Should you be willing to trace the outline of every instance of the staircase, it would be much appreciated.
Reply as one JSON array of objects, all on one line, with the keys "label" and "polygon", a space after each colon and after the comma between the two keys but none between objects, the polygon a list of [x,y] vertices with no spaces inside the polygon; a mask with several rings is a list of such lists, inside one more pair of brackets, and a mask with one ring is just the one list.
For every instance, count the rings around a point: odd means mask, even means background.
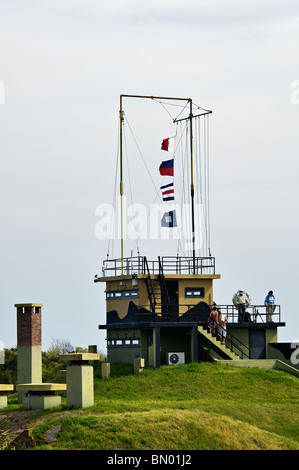
[{"label": "staircase", "polygon": [[169,303],[170,303],[166,285],[163,272],[163,267],[159,256],[159,273],[156,279],[151,276],[146,257],[144,257],[144,263],[145,269],[147,273],[146,283],[149,301],[150,301],[151,311],[154,313],[163,313],[169,313]]},{"label": "staircase", "polygon": [[162,313],[162,296],[160,283],[158,279],[151,279],[152,289],[152,297],[154,300],[155,308],[154,312],[157,313]]},{"label": "staircase", "polygon": [[202,338],[206,347],[209,349],[210,356],[215,360],[220,360],[216,357],[220,355],[220,359],[229,360],[241,360],[240,356],[239,356],[234,352],[230,350],[227,346],[222,344],[217,337],[212,336],[212,334],[208,332],[206,326],[198,326],[198,331]]}]

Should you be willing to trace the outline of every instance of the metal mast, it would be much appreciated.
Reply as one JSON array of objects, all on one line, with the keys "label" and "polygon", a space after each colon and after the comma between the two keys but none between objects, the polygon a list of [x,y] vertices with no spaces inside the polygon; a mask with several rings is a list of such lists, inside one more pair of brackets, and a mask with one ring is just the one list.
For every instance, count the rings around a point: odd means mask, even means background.
[{"label": "metal mast", "polygon": [[[122,151],[123,153],[122,138],[123,116],[122,98],[126,97],[131,98],[155,99],[172,100],[176,100],[185,101],[189,102],[190,110],[189,117],[182,119],[174,120],[174,122],[177,122],[188,119],[190,120],[190,146],[191,168],[191,181],[190,186],[191,196],[192,226],[193,266],[193,270],[194,274],[196,273],[195,240],[195,230],[194,197],[194,187],[193,164],[193,139],[192,118],[198,116],[193,116],[192,105],[192,99],[188,98],[166,97],[157,96],[137,95],[133,95],[121,94],[120,97],[120,189],[121,211],[121,251],[122,273],[123,275],[123,261],[124,257],[123,246],[123,192],[123,158]],[[212,111],[206,111],[201,114],[207,114]]]}]

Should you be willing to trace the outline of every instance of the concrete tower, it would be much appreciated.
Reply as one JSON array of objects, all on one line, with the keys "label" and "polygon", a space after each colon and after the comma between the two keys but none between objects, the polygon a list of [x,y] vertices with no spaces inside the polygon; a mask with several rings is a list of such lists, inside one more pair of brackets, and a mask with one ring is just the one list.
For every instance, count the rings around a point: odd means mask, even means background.
[{"label": "concrete tower", "polygon": [[[18,383],[24,384],[27,383],[42,383],[42,362],[41,339],[41,309],[44,304],[34,303],[24,303],[22,304],[15,304],[17,311],[17,350],[18,354],[17,367],[17,377]],[[22,399],[19,395],[19,401]],[[24,395],[20,391],[19,394]]]}]

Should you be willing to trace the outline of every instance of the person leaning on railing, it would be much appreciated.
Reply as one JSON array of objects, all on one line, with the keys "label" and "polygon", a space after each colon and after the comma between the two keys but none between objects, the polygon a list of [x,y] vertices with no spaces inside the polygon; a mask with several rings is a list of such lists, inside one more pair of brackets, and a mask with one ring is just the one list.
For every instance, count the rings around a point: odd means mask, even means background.
[{"label": "person leaning on railing", "polygon": [[275,308],[275,297],[272,290],[270,290],[267,295],[264,302],[264,305],[266,305],[267,322],[272,322],[272,316],[274,312]]}]

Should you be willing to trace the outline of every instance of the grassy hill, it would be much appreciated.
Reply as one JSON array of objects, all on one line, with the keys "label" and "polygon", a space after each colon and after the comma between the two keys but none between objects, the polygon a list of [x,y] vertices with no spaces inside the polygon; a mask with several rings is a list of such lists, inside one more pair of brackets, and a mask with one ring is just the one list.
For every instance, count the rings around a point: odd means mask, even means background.
[{"label": "grassy hill", "polygon": [[282,371],[251,369],[220,365],[216,363],[194,363],[175,366],[163,366],[159,370],[145,369],[140,375],[135,375],[131,366],[112,364],[112,376],[104,380],[100,378],[98,363],[95,367],[95,405],[91,408],[83,410],[71,410],[66,408],[64,398],[62,406],[52,410],[42,411],[23,411],[11,400],[11,411],[2,411],[0,415],[10,416],[13,421],[13,414],[17,412],[29,420],[27,424],[32,428],[36,449],[121,450],[209,450],[217,449],[245,450],[284,450],[299,449],[299,379]]}]

